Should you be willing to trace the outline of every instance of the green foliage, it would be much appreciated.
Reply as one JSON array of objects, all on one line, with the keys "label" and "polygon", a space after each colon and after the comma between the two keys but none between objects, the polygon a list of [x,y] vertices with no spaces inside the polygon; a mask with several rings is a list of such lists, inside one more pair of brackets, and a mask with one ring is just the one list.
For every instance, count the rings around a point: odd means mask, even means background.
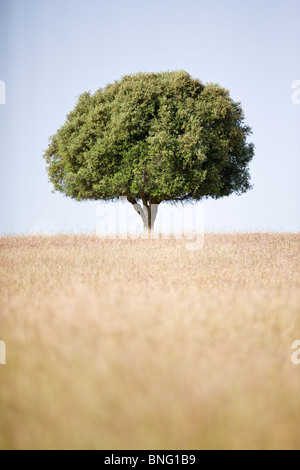
[{"label": "green foliage", "polygon": [[191,78],[185,71],[157,73],[142,73],[126,76],[93,94],[85,93],[80,96],[75,108],[67,117],[66,122],[51,139],[45,155],[49,177],[55,189],[76,200],[112,200],[124,195],[131,201],[142,200],[146,206],[164,201],[178,201],[199,200],[206,197],[218,198],[235,193],[241,194],[250,188],[248,165],[253,156],[253,145],[246,142],[251,129],[244,124],[244,115],[240,105],[231,99],[228,91],[215,84],[203,85],[199,80]]}]

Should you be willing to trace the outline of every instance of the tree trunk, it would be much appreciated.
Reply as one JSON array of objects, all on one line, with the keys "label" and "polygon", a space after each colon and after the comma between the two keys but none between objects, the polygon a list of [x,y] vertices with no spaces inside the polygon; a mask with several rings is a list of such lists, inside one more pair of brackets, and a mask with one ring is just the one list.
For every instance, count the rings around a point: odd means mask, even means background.
[{"label": "tree trunk", "polygon": [[150,233],[153,229],[154,231],[154,226],[156,218],[158,211],[158,205],[156,204],[150,204],[148,207],[144,208],[144,213],[146,209],[146,219],[144,222],[144,231],[149,231]]},{"label": "tree trunk", "polygon": [[146,201],[144,201],[143,206],[143,207],[139,204],[135,198],[127,197],[128,201],[132,204],[135,210],[140,216],[142,219],[144,228],[144,232],[150,232],[154,229],[154,225],[158,211],[158,204],[153,204],[149,203],[148,205]]}]

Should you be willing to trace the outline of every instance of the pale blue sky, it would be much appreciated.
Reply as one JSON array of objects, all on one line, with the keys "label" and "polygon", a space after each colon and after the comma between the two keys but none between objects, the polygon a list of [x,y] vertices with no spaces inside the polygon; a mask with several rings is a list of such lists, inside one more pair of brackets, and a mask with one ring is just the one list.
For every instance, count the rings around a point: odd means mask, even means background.
[{"label": "pale blue sky", "polygon": [[300,0],[268,0],[262,1],[220,0],[0,0],[0,80],[5,81],[7,88],[6,105],[0,104],[0,233],[28,233],[35,228],[52,228],[58,231],[95,231],[98,224],[97,202],[78,203],[51,192],[42,155],[50,136],[63,124],[66,115],[73,107],[79,94],[88,90],[93,91],[129,73],[183,69],[204,82],[216,82],[230,90],[233,99],[242,102],[247,122],[254,130],[251,140],[255,143],[256,153],[251,168],[253,190],[242,197],[232,196],[223,200],[205,202],[205,225],[208,230],[300,231],[300,105],[292,103],[292,83],[300,78]]}]

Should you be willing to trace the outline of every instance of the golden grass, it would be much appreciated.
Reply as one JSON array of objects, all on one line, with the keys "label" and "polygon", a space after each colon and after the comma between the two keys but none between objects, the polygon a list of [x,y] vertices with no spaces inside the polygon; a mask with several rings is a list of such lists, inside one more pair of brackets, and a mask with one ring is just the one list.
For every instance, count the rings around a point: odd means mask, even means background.
[{"label": "golden grass", "polygon": [[300,448],[300,367],[292,364],[292,343],[300,337],[300,236],[287,234],[205,235],[205,247],[199,251],[186,251],[184,240],[101,240],[95,236],[76,236],[0,238],[0,340],[6,341],[7,365],[0,367],[0,449],[231,449]]}]

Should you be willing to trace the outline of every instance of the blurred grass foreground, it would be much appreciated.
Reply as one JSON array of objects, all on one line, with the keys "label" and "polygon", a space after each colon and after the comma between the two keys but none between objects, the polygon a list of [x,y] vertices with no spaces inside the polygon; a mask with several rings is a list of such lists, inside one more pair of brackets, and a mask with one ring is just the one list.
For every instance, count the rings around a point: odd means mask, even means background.
[{"label": "blurred grass foreground", "polygon": [[300,338],[300,236],[288,234],[208,234],[202,251],[186,251],[184,240],[102,240],[95,236],[20,237],[0,238],[0,340],[6,344],[6,365],[0,365],[0,449],[276,449],[300,449],[300,367],[292,363],[292,343]]}]

